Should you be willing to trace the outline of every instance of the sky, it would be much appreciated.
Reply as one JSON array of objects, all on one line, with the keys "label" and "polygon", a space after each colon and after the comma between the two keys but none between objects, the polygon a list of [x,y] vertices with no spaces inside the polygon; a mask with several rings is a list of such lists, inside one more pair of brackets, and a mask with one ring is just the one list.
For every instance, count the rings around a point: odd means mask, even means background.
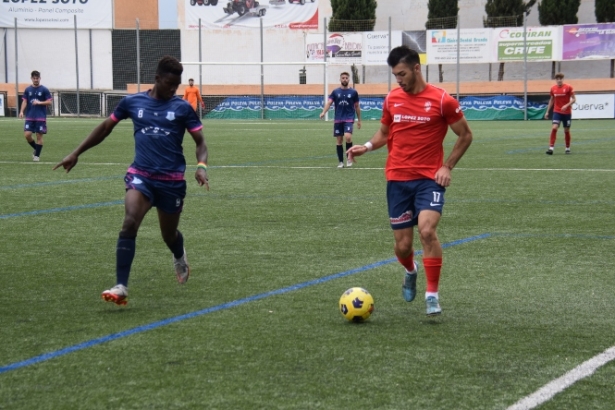
[{"label": "sky", "polygon": [[177,0],[158,0],[159,16],[159,29],[178,29],[177,16]]}]

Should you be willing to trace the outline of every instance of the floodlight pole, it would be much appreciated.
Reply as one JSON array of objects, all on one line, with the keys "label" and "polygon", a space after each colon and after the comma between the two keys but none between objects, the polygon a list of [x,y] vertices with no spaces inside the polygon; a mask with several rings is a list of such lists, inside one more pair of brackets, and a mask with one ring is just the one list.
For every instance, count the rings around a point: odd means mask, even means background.
[{"label": "floodlight pole", "polygon": [[461,37],[460,28],[460,17],[458,12],[457,19],[457,60],[456,81],[456,95],[457,101],[459,101],[460,79],[460,35]]},{"label": "floodlight pole", "polygon": [[[391,26],[392,28],[392,23],[391,16],[389,16],[388,26],[389,30],[388,37],[388,51],[390,55],[390,53],[392,49],[392,31]],[[390,67],[387,67],[388,75],[388,90],[390,93],[391,89],[391,79],[392,75]]]},{"label": "floodlight pole", "polygon": [[524,121],[528,121],[528,111],[527,107],[528,103],[527,92],[527,83],[528,79],[527,66],[527,12],[524,12],[523,16],[524,30],[523,39],[524,37]]},{"label": "floodlight pole", "polygon": [[4,57],[5,81],[8,85],[8,57],[7,38],[8,28],[5,28],[4,31],[3,41],[4,45]]},{"label": "floodlight pole", "polygon": [[[199,18],[199,36],[198,34],[199,40],[199,62],[202,62],[202,31],[201,18]],[[202,65],[199,65],[199,96],[202,92]],[[199,104],[199,118],[202,118],[203,114],[203,104]]]},{"label": "floodlight pole", "polygon": [[77,117],[80,117],[80,95],[79,91],[80,87],[79,82],[79,75],[78,44],[77,20],[77,16],[74,15],[74,24],[75,46],[75,50],[76,72],[76,99]]},{"label": "floodlight pole", "polygon": [[136,22],[136,48],[137,70],[137,92],[140,92],[140,87],[141,83],[140,76],[140,39],[139,20],[137,17]]},{"label": "floodlight pole", "polygon": [[15,33],[15,80],[16,102],[16,117],[19,117],[19,111],[20,107],[19,100],[19,96],[18,67],[18,37],[17,18],[14,19]]},{"label": "floodlight pole", "polygon": [[[260,65],[261,87],[261,104],[260,102],[261,108],[261,119],[264,119],[264,108],[265,110],[264,103],[264,65],[262,64]],[[260,30],[260,62],[263,63],[264,61],[264,54],[263,50],[264,46],[263,31],[263,20],[262,16],[259,16]]]},{"label": "floodlight pole", "polygon": [[93,63],[93,44],[92,33],[92,29],[89,29],[88,34],[89,32],[89,56],[90,76],[90,90],[94,89],[94,84]]},{"label": "floodlight pole", "polygon": [[[324,25],[323,34],[324,32],[323,45],[324,51],[323,57],[323,61],[326,63],[327,61],[327,19],[325,16],[324,21]],[[327,68],[327,63],[324,66],[324,77],[323,82],[324,86],[324,90],[323,109],[326,104],[328,95]],[[328,122],[328,110],[325,114],[324,120]]]}]

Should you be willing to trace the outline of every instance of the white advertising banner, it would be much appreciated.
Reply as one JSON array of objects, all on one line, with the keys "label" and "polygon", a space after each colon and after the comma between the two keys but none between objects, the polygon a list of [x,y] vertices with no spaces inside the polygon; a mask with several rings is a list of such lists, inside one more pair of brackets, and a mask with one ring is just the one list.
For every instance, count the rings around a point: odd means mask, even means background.
[{"label": "white advertising banner", "polygon": [[[363,32],[363,59],[362,64],[367,65],[387,65],[387,59],[389,52],[389,31],[375,31],[373,32]],[[400,46],[402,43],[402,38],[401,31],[392,31],[390,45],[391,49]]]},{"label": "white advertising banner", "polygon": [[195,0],[179,0],[184,2],[186,29],[199,29],[199,19],[203,28],[236,28],[259,29],[261,20],[264,28],[303,30],[318,30],[318,12],[319,0]]},{"label": "white advertising banner", "polygon": [[[460,29],[459,56],[460,63],[487,63],[491,62],[490,44],[491,44],[492,29]],[[427,30],[427,64],[457,64],[457,38],[458,34],[457,29],[447,29],[443,30]]]},{"label": "white advertising banner", "polygon": [[5,115],[5,105],[4,94],[2,93],[0,93],[0,117],[4,117]]},{"label": "white advertising banner", "polygon": [[317,61],[322,62],[326,51],[324,41],[324,34],[308,33],[306,36],[306,61],[310,62]]},{"label": "white advertising banner", "polygon": [[524,61],[525,57],[524,46],[527,50],[527,57],[528,61],[560,61],[562,58],[562,26],[544,26],[542,27],[527,27],[525,31],[526,42],[524,39],[524,27],[504,28],[496,28],[493,35],[494,43],[495,62],[510,61]]},{"label": "white advertising banner", "polygon": [[576,101],[572,108],[573,108],[572,117],[574,119],[611,119],[615,118],[615,94],[576,94]]},{"label": "white advertising banner", "polygon": [[81,29],[111,29],[113,25],[113,0],[0,0],[0,27],[14,27],[16,18],[18,28],[39,28],[70,29],[74,28],[74,16],[77,16],[77,27]]},{"label": "white advertising banner", "polygon": [[361,64],[363,60],[363,32],[354,32],[350,33],[332,33],[328,34],[326,48],[323,43],[324,41],[323,34],[306,34],[306,57],[307,61],[323,61],[325,52],[327,54],[327,61],[333,64]]}]

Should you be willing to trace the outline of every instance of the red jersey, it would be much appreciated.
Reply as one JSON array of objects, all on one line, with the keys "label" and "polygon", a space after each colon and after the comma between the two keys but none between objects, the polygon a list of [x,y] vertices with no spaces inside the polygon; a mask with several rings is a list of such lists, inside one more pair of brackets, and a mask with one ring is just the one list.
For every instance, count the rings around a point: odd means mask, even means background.
[{"label": "red jersey", "polygon": [[420,179],[434,179],[437,171],[441,168],[444,158],[443,142],[448,130],[448,126],[463,118],[463,113],[457,101],[443,90],[428,83],[426,89],[415,95],[410,95],[401,88],[394,89],[385,98],[381,123],[390,127],[387,141],[388,153],[385,170],[387,181],[406,181]]},{"label": "red jersey", "polygon": [[550,94],[554,101],[554,112],[567,115],[572,113],[572,109],[570,105],[565,111],[562,107],[570,102],[571,97],[574,93],[573,88],[569,85],[564,83],[561,87],[555,85],[551,87]]}]

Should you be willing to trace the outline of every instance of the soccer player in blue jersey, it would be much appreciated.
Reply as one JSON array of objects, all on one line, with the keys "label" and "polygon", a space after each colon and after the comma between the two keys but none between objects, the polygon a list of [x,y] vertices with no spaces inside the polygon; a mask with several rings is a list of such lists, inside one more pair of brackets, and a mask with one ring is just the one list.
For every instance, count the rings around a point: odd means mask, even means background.
[{"label": "soccer player in blue jersey", "polygon": [[[361,115],[359,103],[359,96],[358,92],[349,86],[349,73],[343,72],[340,76],[341,87],[336,88],[329,96],[326,104],[320,115],[321,120],[333,103],[335,106],[334,131],[334,137],[336,137],[336,145],[338,161],[338,168],[344,168],[343,157],[344,150],[342,145],[344,137],[346,141],[346,152],[353,146],[352,139],[353,128],[355,117],[357,117],[357,127],[361,129]],[[347,167],[351,167],[353,163],[349,157],[347,160]]]},{"label": "soccer player in blue jersey", "polygon": [[173,254],[174,269],[178,281],[181,285],[188,280],[190,271],[184,247],[184,239],[178,227],[186,193],[186,182],[184,178],[186,163],[182,147],[185,130],[191,135],[196,145],[197,167],[195,177],[199,185],[209,189],[206,163],[208,154],[200,120],[190,104],[175,94],[180,83],[183,67],[177,58],[166,56],[160,60],[156,71],[154,87],[147,91],[127,96],[120,102],[110,117],[97,126],[75,150],[55,166],[54,170],[61,166],[68,172],[77,164],[78,158],[82,153],[102,142],[112,131],[119,121],[130,118],[134,124],[135,155],[125,177],[125,214],[116,249],[116,286],[102,292],[102,299],[122,306],[127,303],[129,274],[134,256],[137,232],[146,214],[152,207],[156,207],[162,236],[164,241]]},{"label": "soccer player in blue jersey", "polygon": [[[43,135],[47,133],[46,116],[47,118],[47,106],[51,105],[52,101],[52,97],[50,91],[44,86],[40,84],[40,72],[34,69],[31,73],[32,85],[27,87],[24,92],[22,99],[22,103],[19,115],[20,119],[24,117],[24,112],[26,112],[24,130],[24,135],[29,145],[34,149],[33,154],[33,162],[39,162],[43,145]],[[36,143],[32,137],[32,133],[36,133]]]}]

